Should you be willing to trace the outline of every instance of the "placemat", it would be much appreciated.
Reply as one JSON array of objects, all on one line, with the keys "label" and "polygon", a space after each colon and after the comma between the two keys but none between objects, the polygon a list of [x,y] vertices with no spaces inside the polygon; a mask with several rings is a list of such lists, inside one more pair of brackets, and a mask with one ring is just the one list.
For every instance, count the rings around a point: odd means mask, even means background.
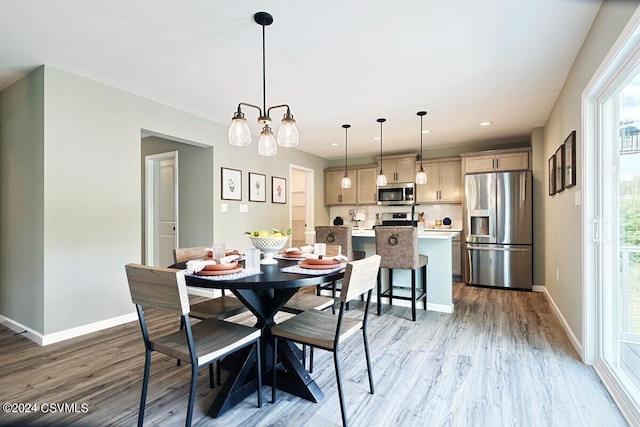
[{"label": "placemat", "polygon": [[261,274],[264,272],[260,271],[254,271],[250,272],[243,268],[241,272],[227,274],[214,276],[205,276],[194,274],[188,276],[190,276],[213,281],[226,281],[235,280]]},{"label": "placemat", "polygon": [[311,275],[325,275],[333,273],[340,271],[346,267],[346,263],[342,263],[335,268],[331,269],[311,269],[303,268],[297,265],[281,268],[280,271],[284,272],[300,274]]}]

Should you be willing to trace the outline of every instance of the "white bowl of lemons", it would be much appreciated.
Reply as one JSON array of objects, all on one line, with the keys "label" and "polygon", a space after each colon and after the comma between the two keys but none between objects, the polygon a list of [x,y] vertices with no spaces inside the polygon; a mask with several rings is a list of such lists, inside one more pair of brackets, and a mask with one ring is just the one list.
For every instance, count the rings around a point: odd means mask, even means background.
[{"label": "white bowl of lemons", "polygon": [[270,232],[266,230],[249,232],[245,232],[251,240],[254,247],[260,250],[264,255],[264,256],[260,263],[264,265],[273,264],[277,264],[277,260],[273,258],[273,254],[283,249],[287,242],[291,233],[291,230],[284,231],[276,229],[272,229]]}]

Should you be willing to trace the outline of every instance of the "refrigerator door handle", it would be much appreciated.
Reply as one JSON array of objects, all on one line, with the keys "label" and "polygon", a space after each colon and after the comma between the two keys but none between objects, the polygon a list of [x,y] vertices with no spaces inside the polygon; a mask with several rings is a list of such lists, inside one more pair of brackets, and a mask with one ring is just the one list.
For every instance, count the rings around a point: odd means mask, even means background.
[{"label": "refrigerator door handle", "polygon": [[519,247],[515,248],[493,247],[474,246],[468,245],[467,248],[468,250],[489,251],[515,252],[530,252],[531,249],[527,247],[521,248]]},{"label": "refrigerator door handle", "polygon": [[527,177],[526,173],[522,173],[520,176],[520,192],[521,196],[520,201],[520,206],[524,205],[524,204],[526,200],[526,185]]}]

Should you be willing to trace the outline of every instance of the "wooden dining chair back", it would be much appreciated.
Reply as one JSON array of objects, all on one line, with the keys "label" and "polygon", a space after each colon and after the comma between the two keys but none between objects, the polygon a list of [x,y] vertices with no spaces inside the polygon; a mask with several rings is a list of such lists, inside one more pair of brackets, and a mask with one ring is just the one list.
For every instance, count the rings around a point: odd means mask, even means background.
[{"label": "wooden dining chair back", "polygon": [[[345,272],[343,286],[343,291],[340,298],[340,309],[337,316],[333,315],[326,311],[310,310],[304,312],[273,327],[271,331],[274,339],[272,382],[272,401],[276,402],[277,376],[277,348],[279,339],[286,339],[301,344],[319,348],[332,352],[334,357],[334,361],[343,425],[347,425],[346,409],[340,372],[339,355],[339,343],[361,329],[363,334],[363,338],[370,390],[374,394],[374,386],[367,335],[367,322],[372,290],[375,285],[380,263],[380,255],[373,255],[364,259],[348,263]],[[367,296],[364,311],[364,315],[362,319],[346,317],[345,312],[347,300],[366,292]]]},{"label": "wooden dining chair back", "polygon": [[190,260],[199,259],[205,258],[207,254],[207,247],[202,246],[200,247],[178,248],[174,249],[173,253],[174,257],[174,263],[180,263],[185,262]]},{"label": "wooden dining chair back", "polygon": [[[261,393],[260,330],[242,325],[210,319],[200,321],[192,325],[189,315],[190,308],[184,273],[178,270],[144,266],[137,264],[127,264],[125,268],[132,301],[136,307],[145,347],[145,363],[138,421],[138,427],[143,425],[150,371],[152,351],[156,351],[192,364],[191,379],[187,415],[185,425],[191,425],[196,390],[197,372],[202,366],[209,366],[210,386],[213,387],[213,374],[212,363],[244,347],[251,347],[251,357],[256,366],[258,383],[258,407],[262,405]],[[167,333],[155,332],[155,328],[149,328],[148,323],[152,321],[144,316],[147,309],[154,309],[180,316],[184,323],[184,330]]]},{"label": "wooden dining chair back", "polygon": [[[411,301],[412,315],[412,320],[416,321],[416,301],[423,300],[425,311],[427,306],[426,295],[426,271],[429,257],[419,254],[418,243],[418,232],[416,227],[410,226],[378,226],[374,228],[375,235],[376,253],[382,256],[380,267],[388,269],[388,289],[383,292],[381,272],[378,278],[377,297],[378,316],[380,315],[382,297],[387,297],[391,306],[394,298]],[[407,287],[393,285],[393,269],[411,270],[410,296],[394,294],[394,289],[397,291]],[[421,270],[421,286],[417,287],[417,270]]]},{"label": "wooden dining chair back", "polygon": [[[191,305],[191,317],[201,319],[216,318],[221,320],[246,311],[244,304],[236,298],[225,294],[225,290],[222,288],[220,297],[208,298],[207,300]],[[201,247],[178,248],[174,249],[174,263],[183,263],[191,260],[204,258],[207,253],[207,248],[203,246]]]}]

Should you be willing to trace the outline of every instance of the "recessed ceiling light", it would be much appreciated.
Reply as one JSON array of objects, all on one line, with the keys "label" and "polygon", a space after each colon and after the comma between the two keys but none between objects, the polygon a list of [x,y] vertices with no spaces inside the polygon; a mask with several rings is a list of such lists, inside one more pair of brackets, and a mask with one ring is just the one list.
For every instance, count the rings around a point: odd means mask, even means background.
[{"label": "recessed ceiling light", "polygon": [[430,129],[426,129],[421,132],[424,134],[430,134],[432,131]]},{"label": "recessed ceiling light", "polygon": [[332,142],[331,145],[333,146],[337,146],[340,144],[336,142]]},{"label": "recessed ceiling light", "polygon": [[380,137],[373,137],[372,140],[376,140],[376,141],[380,140]]},{"label": "recessed ceiling light", "polygon": [[480,123],[480,126],[488,126],[492,124],[492,122],[490,121],[484,121]]}]

